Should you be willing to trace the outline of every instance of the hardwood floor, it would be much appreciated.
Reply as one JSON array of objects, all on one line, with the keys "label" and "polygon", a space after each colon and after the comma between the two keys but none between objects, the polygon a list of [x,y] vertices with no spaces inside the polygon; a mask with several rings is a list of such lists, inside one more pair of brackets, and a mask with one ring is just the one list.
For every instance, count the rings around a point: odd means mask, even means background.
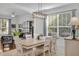
[{"label": "hardwood floor", "polygon": [[[64,56],[64,38],[62,39],[57,39],[56,46],[56,53],[53,53],[53,51],[51,56]],[[12,50],[17,48],[16,47],[14,44],[14,48],[10,49]],[[11,50],[6,50],[9,51]],[[0,49],[1,52],[1,48]],[[4,52],[6,52],[5,50]],[[0,46],[1,47],[1,44]]]},{"label": "hardwood floor", "polygon": [[16,47],[14,43],[13,47],[9,48],[4,48],[4,51],[3,50],[1,44],[0,45],[0,52],[4,52],[10,51],[11,50],[16,49]]}]

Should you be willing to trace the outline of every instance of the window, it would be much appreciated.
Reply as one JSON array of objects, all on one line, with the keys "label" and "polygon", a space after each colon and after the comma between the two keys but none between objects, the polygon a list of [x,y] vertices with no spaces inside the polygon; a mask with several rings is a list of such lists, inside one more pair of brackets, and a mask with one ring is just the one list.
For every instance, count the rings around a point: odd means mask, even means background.
[{"label": "window", "polygon": [[67,11],[69,12],[65,12],[51,15],[48,16],[48,35],[56,34],[58,37],[67,37],[71,35],[71,26],[69,26],[69,23],[72,16],[72,11]]},{"label": "window", "polygon": [[0,34],[8,34],[8,19],[0,19]]},{"label": "window", "polygon": [[57,26],[57,16],[55,15],[51,16],[49,16],[49,19],[52,19],[50,20],[49,21],[49,26]]}]

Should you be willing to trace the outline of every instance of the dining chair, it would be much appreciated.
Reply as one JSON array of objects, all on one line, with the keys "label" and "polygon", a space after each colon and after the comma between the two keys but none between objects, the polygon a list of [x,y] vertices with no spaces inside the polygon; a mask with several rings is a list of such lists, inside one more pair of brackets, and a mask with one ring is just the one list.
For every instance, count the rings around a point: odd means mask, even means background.
[{"label": "dining chair", "polygon": [[52,37],[52,46],[51,51],[51,55],[55,55],[56,54],[56,50],[57,46],[56,43],[58,38],[54,37]]},{"label": "dining chair", "polygon": [[19,39],[21,38],[15,38],[15,43],[18,54],[19,54],[23,56],[28,56],[32,55],[32,50],[30,49],[25,49],[27,48],[23,46],[22,47],[21,42],[24,42]]},{"label": "dining chair", "polygon": [[16,46],[17,53],[23,55],[23,50],[21,45],[20,44],[21,40],[20,42],[20,38],[16,37],[14,37],[14,41]]},{"label": "dining chair", "polygon": [[47,55],[50,56],[51,54],[51,46],[52,48],[51,43],[51,37],[47,36],[45,36],[44,39],[45,40],[44,47],[44,54],[45,56],[47,51],[48,52]]}]

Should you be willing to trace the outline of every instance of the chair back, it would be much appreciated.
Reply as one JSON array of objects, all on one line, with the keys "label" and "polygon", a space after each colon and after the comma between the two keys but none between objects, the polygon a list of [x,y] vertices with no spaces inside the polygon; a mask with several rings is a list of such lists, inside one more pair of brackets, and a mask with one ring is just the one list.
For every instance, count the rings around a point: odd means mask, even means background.
[{"label": "chair back", "polygon": [[14,40],[16,46],[16,50],[20,53],[23,53],[23,51],[22,47],[20,43],[21,43],[21,39],[19,37],[15,37]]},{"label": "chair back", "polygon": [[51,41],[51,37],[47,36],[46,35],[44,39],[45,41],[46,46],[48,43],[49,45]]}]

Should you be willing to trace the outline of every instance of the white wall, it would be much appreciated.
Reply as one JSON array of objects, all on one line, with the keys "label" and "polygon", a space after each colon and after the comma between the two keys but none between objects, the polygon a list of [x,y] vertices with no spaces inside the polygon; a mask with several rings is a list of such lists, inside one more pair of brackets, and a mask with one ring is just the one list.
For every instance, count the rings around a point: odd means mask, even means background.
[{"label": "white wall", "polygon": [[26,15],[28,14],[20,16],[19,16],[12,20],[12,22],[16,23],[18,26],[18,24],[22,24],[27,21],[30,20],[32,20],[32,16],[30,15]]},{"label": "white wall", "polygon": [[34,38],[35,38],[39,35],[44,35],[44,30],[43,32],[44,28],[44,19],[42,18],[37,18],[39,17],[35,18],[34,19]]},{"label": "white wall", "polygon": [[23,22],[28,20],[32,20],[32,15],[26,15],[28,14],[24,15],[23,15],[16,18],[18,24],[22,24]]}]

